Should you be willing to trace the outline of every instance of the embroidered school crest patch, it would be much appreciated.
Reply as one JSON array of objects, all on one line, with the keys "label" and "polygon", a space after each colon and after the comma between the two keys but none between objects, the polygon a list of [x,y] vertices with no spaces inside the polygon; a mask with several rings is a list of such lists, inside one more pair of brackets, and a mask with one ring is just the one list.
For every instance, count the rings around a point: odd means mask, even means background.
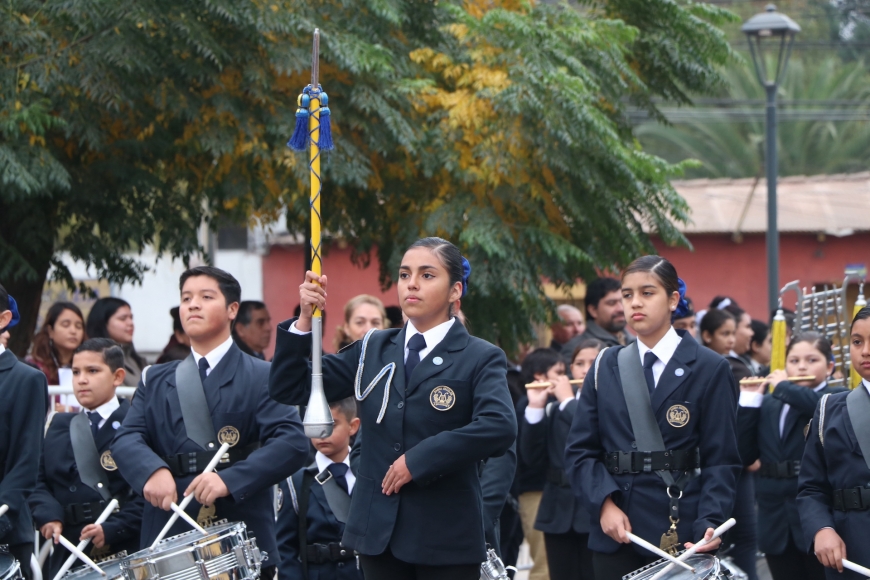
[{"label": "embroidered school crest patch", "polygon": [[679,428],[686,426],[689,422],[690,418],[690,412],[684,405],[674,405],[667,410],[667,421],[672,427]]},{"label": "embroidered school crest patch", "polygon": [[437,386],[430,394],[430,403],[432,407],[439,411],[446,411],[450,409],[454,406],[456,398],[453,390],[446,386]]},{"label": "embroidered school crest patch", "polygon": [[240,438],[240,434],[239,430],[232,426],[225,426],[218,432],[218,439],[221,444],[227,444],[231,447],[235,446],[238,442]]},{"label": "embroidered school crest patch", "polygon": [[107,450],[108,451],[103,452],[100,458],[100,463],[104,470],[109,471],[114,471],[118,469],[116,464],[112,456],[111,451]]}]

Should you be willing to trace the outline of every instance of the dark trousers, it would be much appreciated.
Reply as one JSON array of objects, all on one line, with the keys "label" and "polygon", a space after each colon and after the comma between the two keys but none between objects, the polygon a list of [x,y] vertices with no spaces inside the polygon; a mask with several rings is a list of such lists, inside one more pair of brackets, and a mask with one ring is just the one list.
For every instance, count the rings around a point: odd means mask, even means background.
[{"label": "dark trousers", "polygon": [[737,484],[737,491],[734,508],[732,514],[737,523],[728,533],[724,539],[723,546],[731,544],[733,546],[726,552],[747,575],[748,580],[758,580],[756,567],[757,557],[757,515],[755,495],[755,474],[744,470],[740,474]]},{"label": "dark trousers", "polygon": [[766,558],[773,580],[825,580],[825,570],[814,554],[804,552],[797,547],[790,535],[785,551],[779,555],[766,554]]},{"label": "dark trousers", "polygon": [[33,580],[31,568],[31,557],[33,553],[33,543],[23,543],[9,546],[9,552],[19,563],[21,572],[25,580]]},{"label": "dark trousers", "polygon": [[388,548],[385,552],[376,556],[360,555],[360,561],[366,580],[480,580],[480,564],[432,566],[411,564],[397,559]]},{"label": "dark trousers", "polygon": [[588,547],[588,534],[582,534],[572,531],[562,534],[554,534],[544,533],[544,536],[550,580],[593,580],[594,576],[592,552]]},{"label": "dark trousers", "polygon": [[633,545],[622,545],[617,552],[609,554],[597,552],[593,552],[593,564],[595,580],[621,580],[623,576],[635,571],[659,559],[655,556],[649,557],[643,556],[636,552]]}]

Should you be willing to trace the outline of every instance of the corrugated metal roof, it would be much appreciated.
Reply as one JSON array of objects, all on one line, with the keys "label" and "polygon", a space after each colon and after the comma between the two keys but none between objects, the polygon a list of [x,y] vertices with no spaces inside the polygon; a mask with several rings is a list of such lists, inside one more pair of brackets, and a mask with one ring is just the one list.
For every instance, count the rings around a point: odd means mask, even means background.
[{"label": "corrugated metal roof", "polygon": [[[777,180],[778,225],[780,232],[811,232],[839,236],[849,235],[857,231],[870,231],[870,172],[850,174],[787,177]],[[741,218],[755,180],[750,179],[709,179],[674,181],[673,185],[691,208],[691,221],[683,229],[684,233],[733,233],[738,230],[743,233],[767,232],[767,185],[764,179],[758,181],[741,225]]]}]

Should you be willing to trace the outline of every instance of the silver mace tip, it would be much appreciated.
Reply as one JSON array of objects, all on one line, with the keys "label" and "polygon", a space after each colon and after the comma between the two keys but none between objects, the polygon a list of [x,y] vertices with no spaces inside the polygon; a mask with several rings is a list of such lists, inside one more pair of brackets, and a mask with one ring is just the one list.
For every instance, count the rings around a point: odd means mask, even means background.
[{"label": "silver mace tip", "polygon": [[331,436],[333,432],[333,423],[311,423],[309,424],[303,424],[304,432],[307,438],[326,438]]}]

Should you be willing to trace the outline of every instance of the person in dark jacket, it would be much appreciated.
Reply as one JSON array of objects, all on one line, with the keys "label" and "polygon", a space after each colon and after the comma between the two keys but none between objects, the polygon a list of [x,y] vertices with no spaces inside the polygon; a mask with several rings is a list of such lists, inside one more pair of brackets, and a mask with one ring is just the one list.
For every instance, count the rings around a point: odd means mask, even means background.
[{"label": "person in dark jacket", "polygon": [[[824,569],[817,559],[802,549],[803,537],[796,503],[798,475],[805,445],[805,430],[820,399],[827,393],[844,392],[844,388],[829,387],[826,382],[834,367],[831,343],[817,333],[809,332],[796,337],[789,345],[786,357],[786,370],[775,371],[761,385],[741,385],[740,413],[748,415],[748,439],[752,450],[744,463],[761,459],[761,467],[757,473],[756,488],[758,507],[758,529],[759,549],[764,552],[774,580],[823,580]],[[813,376],[813,380],[791,383],[786,379],[790,376]],[[774,386],[772,393],[764,395],[768,385]]]},{"label": "person in dark jacket", "polygon": [[635,339],[626,330],[626,319],[620,292],[621,285],[618,279],[607,277],[603,277],[592,281],[587,288],[585,300],[586,308],[586,327],[585,331],[571,339],[563,346],[562,353],[571,354],[581,342],[590,338],[595,338],[607,346],[627,345]]},{"label": "person in dark jacket", "polygon": [[[92,541],[88,551],[91,559],[102,559],[121,551],[137,551],[139,543],[139,532],[144,504],[142,497],[134,493],[118,471],[109,449],[113,437],[130,408],[129,401],[115,397],[115,391],[124,381],[124,353],[118,344],[108,338],[88,339],[77,348],[72,360],[73,389],[83,413],[59,413],[54,416],[46,433],[37,488],[29,499],[34,521],[44,538],[53,539],[56,544],[61,534],[74,544],[86,538]],[[56,545],[48,564],[47,576],[53,578],[70,554],[62,545]],[[120,509],[100,525],[94,523],[112,498],[119,500]],[[76,435],[85,435],[73,442],[73,429],[81,428]],[[80,421],[82,425],[73,425],[73,420]],[[74,568],[82,565],[77,559]]]},{"label": "person in dark jacket", "polygon": [[[398,298],[409,320],[403,329],[374,330],[339,354],[322,356],[322,375],[327,400],[339,400],[355,394],[361,408],[362,441],[356,485],[342,544],[358,551],[367,580],[415,578],[477,580],[486,554],[481,489],[479,475],[480,461],[505,453],[516,438],[516,422],[506,382],[506,357],[499,348],[471,336],[454,317],[453,306],[466,289],[470,266],[454,245],[440,238],[425,238],[414,243],[404,255],[398,275]],[[276,350],[270,380],[271,396],[288,404],[305,404],[309,397],[312,308],[326,309],[327,277],[308,272],[300,288],[301,316],[278,325]]]},{"label": "person in dark jacket", "polygon": [[[32,580],[30,561],[33,550],[33,527],[31,513],[26,501],[36,486],[45,414],[46,377],[43,373],[22,362],[10,351],[0,344],[0,506],[7,505],[9,510],[0,517],[0,544],[8,545],[10,554],[21,563],[21,571],[26,580]],[[0,334],[18,324],[20,318],[14,298],[0,284]]]}]

